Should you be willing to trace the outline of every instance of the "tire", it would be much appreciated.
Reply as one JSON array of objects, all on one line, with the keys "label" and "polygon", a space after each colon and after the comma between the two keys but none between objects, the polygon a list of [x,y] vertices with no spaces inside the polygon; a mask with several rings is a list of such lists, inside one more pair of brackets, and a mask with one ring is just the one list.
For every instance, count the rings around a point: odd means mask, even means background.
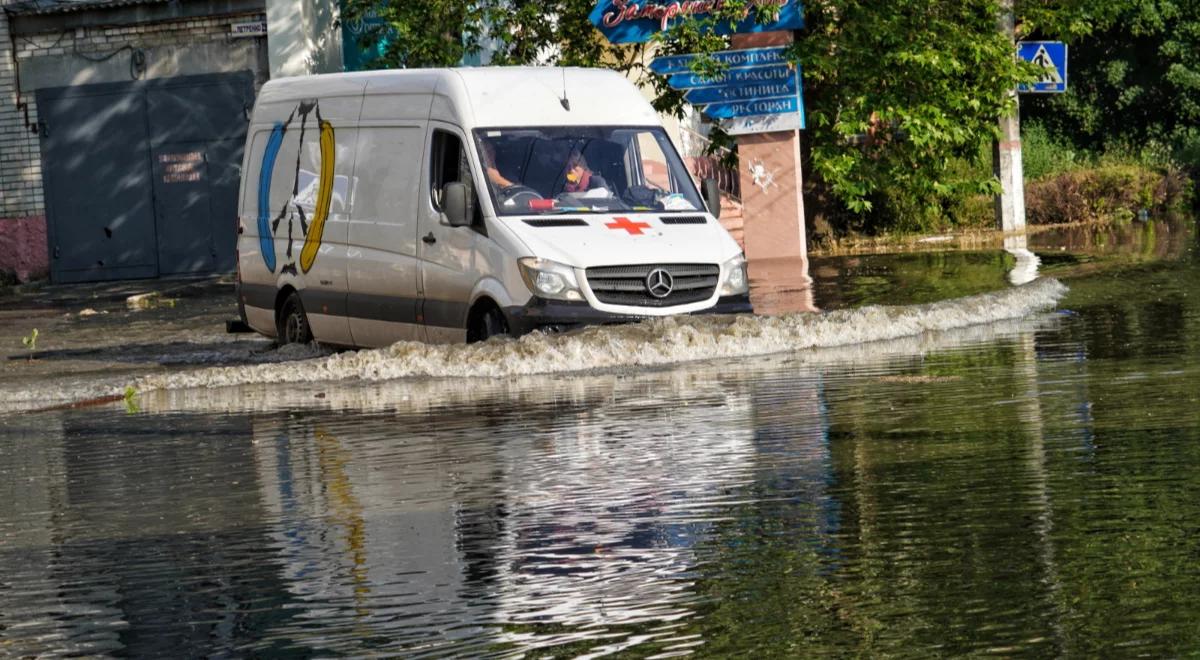
[{"label": "tire", "polygon": [[281,307],[277,323],[277,340],[280,345],[284,345],[293,343],[300,344],[310,344],[313,340],[313,335],[302,303],[299,294],[294,291],[288,295]]},{"label": "tire", "polygon": [[468,343],[480,342],[485,341],[493,337],[509,335],[509,329],[503,314],[495,307],[490,307],[474,318],[472,325],[468,330]]}]

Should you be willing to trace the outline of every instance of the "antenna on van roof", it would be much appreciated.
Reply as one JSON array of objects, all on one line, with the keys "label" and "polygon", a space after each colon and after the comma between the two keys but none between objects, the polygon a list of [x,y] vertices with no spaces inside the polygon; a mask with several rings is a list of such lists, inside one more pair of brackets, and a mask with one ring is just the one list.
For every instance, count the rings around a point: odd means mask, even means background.
[{"label": "antenna on van roof", "polygon": [[566,111],[570,111],[570,103],[567,97],[565,67],[559,67],[562,72],[562,80],[563,92],[560,101],[561,104]]}]

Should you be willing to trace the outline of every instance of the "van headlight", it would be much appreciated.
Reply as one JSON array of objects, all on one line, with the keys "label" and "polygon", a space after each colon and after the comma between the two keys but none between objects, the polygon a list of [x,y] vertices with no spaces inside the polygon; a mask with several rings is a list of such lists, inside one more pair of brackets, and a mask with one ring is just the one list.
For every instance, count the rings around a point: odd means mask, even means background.
[{"label": "van headlight", "polygon": [[723,296],[743,295],[749,292],[746,260],[743,255],[738,255],[724,264],[723,269],[725,273],[725,279],[719,295]]},{"label": "van headlight", "polygon": [[575,276],[574,269],[569,266],[548,260],[532,257],[520,258],[518,263],[522,277],[529,288],[535,295],[543,298],[572,301],[583,301],[583,297]]}]

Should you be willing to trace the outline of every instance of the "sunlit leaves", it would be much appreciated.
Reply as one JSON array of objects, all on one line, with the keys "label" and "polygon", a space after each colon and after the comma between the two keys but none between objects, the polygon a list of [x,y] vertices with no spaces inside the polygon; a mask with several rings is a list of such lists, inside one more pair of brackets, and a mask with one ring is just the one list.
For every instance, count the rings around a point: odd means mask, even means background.
[{"label": "sunlit leaves", "polygon": [[1012,40],[997,31],[998,6],[991,0],[924,1],[914,0],[870,4],[843,0],[817,0],[808,4],[806,15],[809,24],[798,47],[806,84],[806,103],[812,119],[806,137],[812,149],[811,169],[853,213],[874,209],[882,191],[903,189],[910,207],[924,211],[961,192],[986,187],[985,181],[947,172],[947,157],[977,151],[979,143],[989,141],[995,133],[996,118],[1012,108],[1011,90],[1030,73],[1014,60]]}]

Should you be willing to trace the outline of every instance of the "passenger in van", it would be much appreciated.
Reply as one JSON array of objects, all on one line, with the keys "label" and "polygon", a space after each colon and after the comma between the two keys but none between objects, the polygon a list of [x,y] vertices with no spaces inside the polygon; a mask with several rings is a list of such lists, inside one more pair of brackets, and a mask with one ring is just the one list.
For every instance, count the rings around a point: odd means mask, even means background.
[{"label": "passenger in van", "polygon": [[582,193],[595,189],[608,189],[607,183],[603,177],[593,172],[588,166],[587,160],[578,149],[572,149],[567,161],[565,179],[563,190],[568,193]]}]

